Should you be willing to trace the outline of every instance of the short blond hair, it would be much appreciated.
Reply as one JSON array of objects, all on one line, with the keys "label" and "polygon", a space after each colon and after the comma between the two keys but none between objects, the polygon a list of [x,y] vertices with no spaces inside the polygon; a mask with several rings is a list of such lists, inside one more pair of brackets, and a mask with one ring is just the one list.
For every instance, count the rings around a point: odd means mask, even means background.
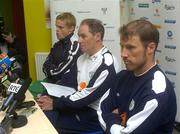
[{"label": "short blond hair", "polygon": [[76,24],[76,19],[74,15],[69,12],[64,12],[62,13],[56,17],[56,20],[60,20],[64,21],[67,26],[70,27],[74,26],[75,28]]}]

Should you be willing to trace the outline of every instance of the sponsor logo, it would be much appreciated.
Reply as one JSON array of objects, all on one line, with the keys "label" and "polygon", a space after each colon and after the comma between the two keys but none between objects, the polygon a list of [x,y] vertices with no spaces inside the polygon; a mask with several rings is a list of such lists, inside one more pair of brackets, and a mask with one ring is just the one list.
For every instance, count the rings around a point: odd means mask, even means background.
[{"label": "sponsor logo", "polygon": [[107,13],[107,8],[101,8],[101,10],[105,16]]},{"label": "sponsor logo", "polygon": [[155,9],[154,16],[160,16],[160,14],[159,9]]},{"label": "sponsor logo", "polygon": [[162,51],[158,49],[157,48],[156,52],[161,53]]},{"label": "sponsor logo", "polygon": [[165,48],[172,49],[176,49],[176,46],[172,45],[165,45]]},{"label": "sponsor logo", "polygon": [[57,11],[55,11],[55,14],[58,15],[62,13],[63,12]]},{"label": "sponsor logo", "polygon": [[91,11],[77,11],[77,13],[82,14],[91,13]]},{"label": "sponsor logo", "polygon": [[139,18],[143,20],[148,20],[149,18],[144,16]]},{"label": "sponsor logo", "polygon": [[20,89],[22,85],[14,83],[11,83],[9,87],[8,86],[8,90],[9,92],[18,93],[18,92]]},{"label": "sponsor logo", "polygon": [[166,70],[165,72],[166,74],[176,76],[177,73],[172,71],[168,71]]},{"label": "sponsor logo", "polygon": [[176,60],[176,59],[168,57],[169,56],[165,56],[165,60],[168,62],[175,62]]},{"label": "sponsor logo", "polygon": [[149,8],[149,4],[147,3],[139,3],[138,6],[140,8]]},{"label": "sponsor logo", "polygon": [[132,6],[130,9],[130,15],[135,15],[134,8]]},{"label": "sponsor logo", "polygon": [[118,93],[115,95],[119,97],[120,95],[120,93]]},{"label": "sponsor logo", "polygon": [[175,24],[176,22],[176,20],[164,20],[164,24],[165,23]]},{"label": "sponsor logo", "polygon": [[167,10],[174,10],[175,8],[175,6],[173,5],[169,5],[165,4],[164,8]]},{"label": "sponsor logo", "polygon": [[111,39],[105,39],[102,41],[109,42],[115,42],[115,40]]},{"label": "sponsor logo", "polygon": [[[91,79],[94,75],[94,73],[96,72],[92,71],[90,72],[89,73],[89,78]],[[94,61],[96,58],[97,57],[94,57]]]},{"label": "sponsor logo", "polygon": [[152,3],[160,3],[162,1],[160,0],[152,0]]},{"label": "sponsor logo", "polygon": [[104,28],[109,29],[114,29],[116,27],[114,26],[107,26]]},{"label": "sponsor logo", "polygon": [[173,39],[173,32],[169,30],[167,33],[167,39]]},{"label": "sponsor logo", "polygon": [[129,111],[132,111],[134,109],[135,103],[134,99],[132,99],[129,106]]}]

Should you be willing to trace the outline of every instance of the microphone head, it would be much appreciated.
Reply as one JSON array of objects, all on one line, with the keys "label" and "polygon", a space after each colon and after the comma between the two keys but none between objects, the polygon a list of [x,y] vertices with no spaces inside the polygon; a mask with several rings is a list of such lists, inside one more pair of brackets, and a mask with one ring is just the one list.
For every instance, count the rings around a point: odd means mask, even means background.
[{"label": "microphone head", "polygon": [[10,68],[12,63],[8,56],[6,55],[8,54],[3,53],[1,54],[0,55],[0,74],[4,72],[6,72],[4,71]]},{"label": "microphone head", "polygon": [[32,81],[32,79],[28,77],[28,78],[25,79],[20,89],[19,90],[19,91],[16,95],[15,93],[14,99],[18,101],[18,102],[22,102],[25,98],[25,93],[27,90]]},{"label": "microphone head", "polygon": [[21,86],[21,84],[11,83],[11,84],[8,89],[9,93],[10,92],[9,96],[5,99],[0,109],[1,112],[1,110],[4,111],[10,104],[11,106],[11,103],[15,101],[18,102],[23,102],[25,98],[25,93],[27,90],[32,80],[31,78],[26,78],[22,84]]},{"label": "microphone head", "polygon": [[19,78],[18,74],[14,73],[9,74],[7,75],[7,79],[11,82],[14,82]]}]

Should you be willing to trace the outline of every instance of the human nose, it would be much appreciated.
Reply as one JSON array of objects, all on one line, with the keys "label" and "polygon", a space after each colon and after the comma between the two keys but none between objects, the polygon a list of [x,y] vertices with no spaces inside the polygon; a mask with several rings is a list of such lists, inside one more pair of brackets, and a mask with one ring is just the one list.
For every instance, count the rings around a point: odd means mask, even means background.
[{"label": "human nose", "polygon": [[56,28],[56,33],[60,32],[59,31],[59,28],[57,26]]},{"label": "human nose", "polygon": [[128,52],[126,48],[122,47],[121,50],[121,57],[123,58],[128,57]]},{"label": "human nose", "polygon": [[82,42],[82,38],[80,36],[78,39],[78,43],[80,44]]}]

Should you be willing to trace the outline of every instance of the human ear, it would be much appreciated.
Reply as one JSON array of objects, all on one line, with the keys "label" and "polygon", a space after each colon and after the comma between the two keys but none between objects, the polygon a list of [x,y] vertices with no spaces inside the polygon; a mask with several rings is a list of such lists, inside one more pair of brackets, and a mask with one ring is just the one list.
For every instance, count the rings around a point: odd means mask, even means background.
[{"label": "human ear", "polygon": [[156,48],[156,44],[154,42],[150,42],[147,46],[147,53],[152,54],[153,53],[154,54]]},{"label": "human ear", "polygon": [[75,28],[76,27],[72,26],[70,27],[69,28],[69,33],[70,33],[74,32]]},{"label": "human ear", "polygon": [[101,39],[101,34],[100,33],[96,33],[95,35],[95,39],[98,41],[102,40]]}]

